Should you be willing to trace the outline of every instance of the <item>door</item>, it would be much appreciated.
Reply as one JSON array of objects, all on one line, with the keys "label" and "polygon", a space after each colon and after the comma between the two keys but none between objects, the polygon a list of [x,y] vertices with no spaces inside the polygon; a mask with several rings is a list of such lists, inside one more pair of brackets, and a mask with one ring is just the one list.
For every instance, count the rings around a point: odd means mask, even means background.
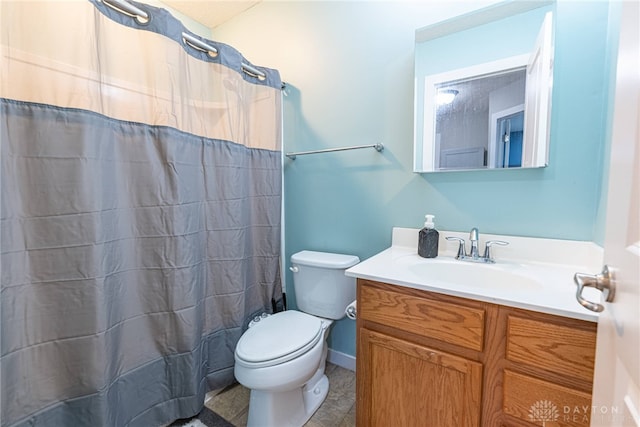
[{"label": "door", "polygon": [[388,427],[392,426],[415,427],[433,426],[444,427],[476,427],[480,425],[482,382],[482,364],[468,359],[364,328],[359,328],[358,369],[367,375],[358,375],[359,393],[357,402],[358,424],[370,427]]},{"label": "door", "polygon": [[640,426],[640,213],[640,144],[639,135],[640,55],[638,21],[640,14],[638,1],[625,1],[623,5],[616,83],[607,210],[604,261],[612,271],[616,289],[614,300],[610,303],[603,302],[605,310],[599,316],[591,426]]},{"label": "door", "polygon": [[494,157],[490,163],[489,167],[501,168],[518,167],[522,166],[523,127],[524,115],[524,104],[508,110],[506,112],[500,112],[492,116],[491,124],[492,128],[492,138],[490,141],[489,153],[493,151]]}]

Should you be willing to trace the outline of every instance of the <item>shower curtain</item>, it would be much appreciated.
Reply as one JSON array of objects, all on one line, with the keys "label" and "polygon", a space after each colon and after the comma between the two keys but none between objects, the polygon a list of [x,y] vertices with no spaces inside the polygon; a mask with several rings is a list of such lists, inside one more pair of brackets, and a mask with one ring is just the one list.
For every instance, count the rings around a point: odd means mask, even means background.
[{"label": "shower curtain", "polygon": [[271,309],[281,297],[279,262],[281,201],[281,81],[277,71],[253,65],[232,47],[193,35],[165,10],[130,1],[149,17],[143,18],[100,0],[74,1],[5,1],[1,2],[0,127],[1,151],[1,378],[1,426],[111,427],[122,426],[160,426],[195,414],[201,409],[206,391],[232,383],[235,345],[252,314]]}]

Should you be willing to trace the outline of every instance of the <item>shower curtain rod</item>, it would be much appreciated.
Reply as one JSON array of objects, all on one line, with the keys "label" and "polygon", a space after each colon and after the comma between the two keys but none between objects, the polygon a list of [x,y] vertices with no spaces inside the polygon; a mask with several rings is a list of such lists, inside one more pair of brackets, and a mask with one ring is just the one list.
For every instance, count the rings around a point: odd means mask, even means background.
[{"label": "shower curtain rod", "polygon": [[379,152],[383,151],[384,147],[382,143],[376,143],[378,144],[364,145],[347,147],[343,147],[326,149],[316,150],[301,152],[295,152],[287,153],[284,155],[294,161],[298,155],[303,155],[320,153],[324,153],[340,151],[359,149],[368,148],[375,148]]},{"label": "shower curtain rod", "polygon": [[[115,10],[131,15],[139,22],[144,22],[149,19],[149,15],[144,11],[137,7],[129,3],[125,0],[98,0],[110,6]],[[211,52],[216,55],[219,51],[214,47],[203,41],[185,32],[182,32],[183,41],[194,48],[207,52]],[[243,62],[242,61],[241,65],[244,72],[251,75],[262,78],[266,77],[266,74],[252,66]]]}]

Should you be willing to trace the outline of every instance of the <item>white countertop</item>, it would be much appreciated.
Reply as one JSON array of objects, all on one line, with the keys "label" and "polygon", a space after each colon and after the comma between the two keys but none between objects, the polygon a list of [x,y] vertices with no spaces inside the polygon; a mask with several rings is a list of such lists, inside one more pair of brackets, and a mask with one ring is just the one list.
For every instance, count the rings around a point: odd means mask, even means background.
[{"label": "white countertop", "polygon": [[[601,249],[592,243],[491,235],[483,238],[510,241],[511,251],[495,250],[496,264],[485,266],[490,269],[512,272],[536,278],[536,286],[494,286],[487,284],[452,283],[447,281],[426,278],[420,271],[428,271],[429,263],[451,263],[452,268],[467,262],[453,259],[458,245],[443,239],[448,235],[468,237],[462,233],[440,231],[440,250],[437,259],[427,259],[417,256],[417,229],[393,229],[393,243],[391,247],[346,270],[346,276],[366,279],[428,291],[578,319],[596,322],[599,315],[583,307],[576,300],[576,286],[573,280],[574,273],[597,271]],[[600,294],[596,289],[584,289],[583,296],[593,302],[600,302]],[[480,249],[484,248],[484,240],[481,235]],[[422,270],[410,268],[419,264]]]}]

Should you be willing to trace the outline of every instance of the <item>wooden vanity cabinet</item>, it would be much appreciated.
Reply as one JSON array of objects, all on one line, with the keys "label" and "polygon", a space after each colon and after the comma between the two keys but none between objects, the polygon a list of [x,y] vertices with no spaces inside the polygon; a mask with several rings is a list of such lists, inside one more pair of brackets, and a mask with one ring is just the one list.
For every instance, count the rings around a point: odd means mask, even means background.
[{"label": "wooden vanity cabinet", "polygon": [[593,323],[371,281],[358,278],[357,357],[356,413],[358,427],[417,426],[488,426],[525,426],[542,425],[551,426],[589,426],[588,414],[576,414],[576,408],[590,407],[596,327]]},{"label": "wooden vanity cabinet", "polygon": [[506,328],[504,355],[501,372],[503,377],[502,426],[522,426],[541,425],[550,426],[590,426],[592,384],[595,358],[597,323],[500,306],[499,315],[500,321]]},{"label": "wooden vanity cabinet", "polygon": [[359,280],[358,290],[357,390],[357,426],[424,426],[427,419],[432,426],[478,426],[480,421],[483,366],[479,356],[484,346],[485,308],[480,304],[461,305],[436,296],[424,297],[421,291]]}]

